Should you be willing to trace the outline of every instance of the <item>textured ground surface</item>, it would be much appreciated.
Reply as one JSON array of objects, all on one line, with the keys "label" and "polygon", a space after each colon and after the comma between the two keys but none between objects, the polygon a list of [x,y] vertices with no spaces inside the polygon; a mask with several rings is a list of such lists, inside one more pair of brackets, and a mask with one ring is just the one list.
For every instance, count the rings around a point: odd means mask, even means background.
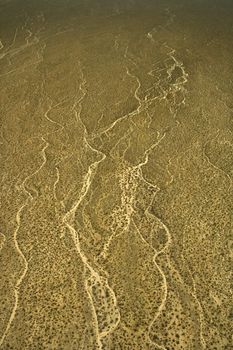
[{"label": "textured ground surface", "polygon": [[232,279],[233,237],[232,232],[233,196],[233,11],[232,1],[168,1],[131,0],[23,1],[0,0],[0,82],[1,154],[0,283],[0,350],[27,350],[54,349],[67,350],[138,350],[232,350]]}]

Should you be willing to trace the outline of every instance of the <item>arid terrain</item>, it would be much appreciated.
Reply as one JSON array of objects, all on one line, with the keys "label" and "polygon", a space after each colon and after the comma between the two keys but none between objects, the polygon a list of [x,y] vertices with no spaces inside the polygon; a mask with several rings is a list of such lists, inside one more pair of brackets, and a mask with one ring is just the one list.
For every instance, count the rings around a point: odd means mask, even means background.
[{"label": "arid terrain", "polygon": [[233,4],[230,0],[36,0],[0,0],[0,181],[0,350],[232,350],[233,308],[232,268],[233,261]]}]

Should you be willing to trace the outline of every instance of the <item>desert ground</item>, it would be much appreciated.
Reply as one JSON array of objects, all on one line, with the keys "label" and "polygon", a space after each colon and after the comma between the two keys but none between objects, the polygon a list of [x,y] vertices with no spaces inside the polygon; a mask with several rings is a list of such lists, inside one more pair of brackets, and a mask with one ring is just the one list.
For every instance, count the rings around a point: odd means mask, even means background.
[{"label": "desert ground", "polygon": [[0,179],[0,350],[233,350],[233,287],[232,282],[233,246],[233,3],[229,0],[43,0],[0,0]]}]

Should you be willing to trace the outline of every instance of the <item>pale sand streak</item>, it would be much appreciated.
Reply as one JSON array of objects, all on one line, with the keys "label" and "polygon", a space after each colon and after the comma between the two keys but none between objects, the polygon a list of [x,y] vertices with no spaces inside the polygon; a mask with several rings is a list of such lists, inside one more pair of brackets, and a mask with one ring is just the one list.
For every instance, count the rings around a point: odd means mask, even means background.
[{"label": "pale sand streak", "polygon": [[[74,225],[75,215],[76,211],[87,194],[91,185],[94,176],[99,164],[105,160],[106,156],[105,154],[95,149],[88,143],[87,138],[88,134],[85,126],[81,119],[82,104],[81,103],[85,96],[86,96],[86,92],[85,88],[86,82],[83,75],[81,71],[82,81],[80,85],[80,89],[82,93],[81,97],[76,101],[73,107],[73,110],[75,114],[76,120],[81,122],[84,128],[84,141],[87,147],[91,149],[95,153],[101,155],[101,159],[96,161],[89,166],[88,170],[83,179],[83,183],[79,198],[74,204],[70,210],[65,214],[63,218],[63,222],[70,232],[76,248],[84,265],[84,268],[89,271],[89,272],[96,282],[99,282],[100,286],[104,284],[109,291],[113,299],[114,304],[116,307],[117,303],[115,294],[108,284],[107,279],[100,276],[93,268],[89,263],[87,258],[81,249],[78,233],[73,226]],[[86,278],[85,283],[85,288],[88,296],[95,321],[95,328],[98,346],[100,350],[102,349],[101,339],[107,336],[111,332],[115,329],[120,321],[120,314],[118,314],[119,318],[116,324],[112,326],[108,332],[104,332],[100,333],[99,330],[98,319],[91,291],[91,289],[88,284],[88,280]],[[79,111],[76,110],[77,104],[79,104]]]},{"label": "pale sand streak", "polygon": [[[148,327],[148,333],[149,339],[150,337],[151,328],[156,320],[160,315],[166,303],[168,291],[168,289],[166,277],[163,271],[157,263],[156,261],[156,257],[160,254],[162,253],[162,251],[156,252],[155,251],[155,250],[143,237],[140,232],[140,231],[134,221],[133,219],[133,221],[134,225],[137,231],[139,236],[144,243],[152,249],[155,253],[154,257],[153,258],[153,262],[159,272],[162,277],[164,289],[164,294],[160,305],[156,314]],[[167,350],[165,347],[160,345],[156,343],[150,339],[151,344],[152,343],[158,348],[162,350]],[[167,243],[163,250],[167,249],[168,245],[168,243]]]},{"label": "pale sand streak", "polygon": [[[6,49],[4,53],[0,55],[0,59],[1,59],[7,55],[9,51],[9,50],[14,44],[17,36],[18,30],[18,28],[16,28],[12,42]],[[1,45],[1,50],[4,46]]]},{"label": "pale sand streak", "polygon": [[[142,101],[138,94],[140,90],[141,86],[141,84],[139,78],[131,73],[128,68],[127,66],[126,69],[127,75],[136,80],[137,84],[134,94],[135,99],[138,101],[138,106],[136,110],[119,118],[115,121],[106,129],[105,129],[98,134],[95,134],[95,137],[100,136],[104,133],[105,134],[114,128],[115,125],[121,121],[125,119],[140,113],[140,111],[146,109],[151,101],[157,98],[157,97],[150,100],[145,99],[143,100]],[[141,167],[147,163],[149,154],[162,140],[165,135],[165,133],[162,138],[154,144],[147,150],[146,150],[144,155],[145,159],[145,161],[141,163],[140,163],[135,167],[131,170],[140,169],[141,172]],[[107,252],[111,242],[113,238],[117,237],[116,236],[113,231],[113,233],[108,240],[104,246],[100,256],[106,257]],[[129,214],[127,212],[128,222],[127,226],[122,231],[122,233],[128,230],[130,223],[130,218],[133,212],[133,208],[131,204],[132,211],[131,209]],[[127,45],[124,55],[125,60],[130,60],[127,56],[128,49]],[[134,61],[133,64],[135,64]],[[145,103],[145,108],[144,106]]]},{"label": "pale sand streak", "polygon": [[232,179],[230,175],[216,165],[212,163],[210,159],[206,153],[206,148],[207,144],[214,140],[213,139],[218,137],[219,131],[219,129],[214,138],[211,138],[211,140],[207,140],[205,144],[203,146],[203,156],[206,161],[207,161],[210,166],[214,168],[217,172],[222,174],[223,175],[228,178],[229,182],[229,186],[228,190],[229,192],[232,186]]},{"label": "pale sand streak", "polygon": [[[20,228],[21,220],[21,213],[26,206],[28,205],[28,201],[33,199],[32,195],[25,189],[25,182],[30,178],[40,171],[47,161],[45,151],[48,146],[48,145],[47,141],[46,144],[42,150],[43,161],[39,168],[34,172],[25,178],[23,182],[20,187],[21,187],[24,192],[28,195],[28,197],[25,202],[19,209],[16,215],[16,220],[17,226],[14,232],[13,237],[13,238],[15,245],[17,251],[24,263],[24,269],[22,273],[19,277],[16,283],[14,290],[15,302],[9,319],[5,330],[1,339],[0,340],[0,346],[2,345],[8,333],[12,323],[15,317],[18,306],[19,298],[19,289],[22,282],[27,272],[28,268],[28,262],[25,257],[19,246],[17,239],[17,235]],[[45,142],[44,138],[43,141]]]},{"label": "pale sand streak", "polygon": [[[169,230],[165,224],[158,218],[155,217],[159,222],[161,226],[165,229],[167,236],[167,242],[165,246],[161,250],[157,252],[142,236],[140,232],[135,223],[134,224],[136,228],[139,235],[144,243],[150,246],[150,247],[155,253],[154,258],[153,256],[153,261],[156,267],[162,276],[164,288],[164,295],[162,301],[158,310],[148,329],[150,334],[151,329],[153,325],[156,320],[160,315],[165,305],[167,298],[168,289],[167,284],[166,277],[164,273],[156,261],[156,257],[166,251],[171,243],[171,235]],[[188,74],[185,71],[182,63],[177,60],[174,55],[175,51],[173,48],[168,55],[174,62],[173,66],[167,69],[168,79],[171,78],[172,71],[177,67],[181,68],[183,81],[179,82],[173,84],[175,91],[178,90],[185,91],[183,86],[187,83],[187,78]],[[138,167],[142,168],[141,167],[147,164],[148,160],[148,156],[151,151],[155,146],[157,144],[150,146],[152,147],[145,152],[145,161],[139,164]],[[155,42],[151,31],[147,35],[150,40],[154,43]],[[140,103],[141,107],[141,101],[138,95],[139,88],[135,92],[135,96]],[[166,348],[157,344],[153,342],[158,348],[162,350],[166,350]],[[148,212],[149,207],[147,210],[146,215],[155,216]],[[167,93],[164,90],[164,94],[163,98],[166,98]],[[154,70],[148,73],[150,76]],[[182,102],[184,105],[185,101],[185,97]],[[173,177],[171,176],[171,182],[173,181]],[[157,190],[161,190],[157,187],[156,185]],[[145,180],[143,176],[141,177]],[[168,170],[168,165],[167,168]],[[153,203],[153,198],[152,201]]]},{"label": "pale sand streak", "polygon": [[[164,229],[167,235],[167,241],[164,247],[159,251],[157,251],[144,239],[134,221],[134,224],[141,239],[144,243],[146,245],[150,247],[154,252],[154,254],[153,261],[156,267],[163,279],[164,293],[161,303],[156,314],[153,319],[148,328],[148,334],[150,338],[150,335],[151,329],[154,323],[161,313],[164,308],[167,299],[168,289],[166,277],[163,271],[157,263],[156,260],[157,256],[163,253],[168,249],[170,244],[171,244],[171,235],[169,230],[165,224],[158,218],[156,217],[148,211],[150,206],[146,210],[145,214],[149,216],[155,217],[155,218],[160,224]],[[145,159],[145,160],[137,165],[137,167],[139,167],[141,171],[141,176],[142,180],[148,184],[149,184],[143,177],[141,168],[147,164],[149,159],[149,155],[156,146],[162,141],[166,134],[165,132],[162,137],[160,137],[158,141],[145,151],[144,155]],[[153,186],[156,190],[151,202],[152,205],[152,203],[156,193],[160,190],[157,186],[150,184],[150,186]],[[157,344],[151,340],[152,343],[156,345],[159,349],[164,350],[166,350],[166,348]]]},{"label": "pale sand streak", "polygon": [[[185,258],[183,253],[182,252],[181,257],[185,263],[189,271],[189,273],[193,283],[193,292],[190,288],[184,281],[180,273],[172,264],[170,260],[167,255],[167,262],[171,270],[172,270],[177,274],[181,284],[186,285],[186,287],[193,298],[196,302],[199,310],[199,314],[200,332],[200,340],[202,345],[202,349],[206,349],[206,344],[203,333],[204,314],[203,311],[201,304],[197,297],[197,294],[195,282],[191,272],[187,261]],[[173,175],[171,178],[171,182],[168,183],[170,184],[173,180]],[[169,161],[169,163],[171,162],[172,158]],[[184,246],[184,243],[182,243],[182,246]],[[183,155],[185,153],[184,151]],[[174,160],[175,158],[175,157],[173,158]],[[171,176],[170,172],[169,173]]]},{"label": "pale sand streak", "polygon": [[[133,117],[141,112],[146,110],[154,101],[158,99],[163,100],[161,99],[166,99],[168,92],[163,90],[160,86],[161,82],[157,82],[156,86],[160,88],[162,92],[162,96],[158,95],[149,99],[147,94],[143,100],[138,95],[141,88],[141,84],[139,78],[130,72],[128,67],[126,67],[126,71],[127,75],[136,80],[137,84],[134,94],[135,99],[139,102],[138,107],[133,111],[122,116],[117,119],[111,124],[106,128],[102,130],[98,133],[95,133],[91,138],[94,139],[103,135],[103,134],[107,135],[117,124],[129,118]],[[171,78],[172,71],[177,67],[181,68],[182,74],[182,80],[172,84],[176,92],[177,91],[182,91],[184,98],[181,104],[185,104],[185,95],[186,91],[184,87],[188,80],[187,78],[188,76],[184,68],[183,63],[177,60],[174,55],[176,51],[170,47],[170,51],[167,56],[175,62],[169,69],[164,68],[164,70],[167,70],[168,79]],[[132,60],[127,56],[128,46],[125,51],[124,58],[132,62]],[[173,111],[170,106],[170,111],[176,115],[177,110]],[[150,75],[154,70],[147,73]],[[133,62],[135,66],[136,64]]]},{"label": "pale sand streak", "polygon": [[56,171],[56,177],[53,187],[54,200],[57,201],[56,188],[56,187],[58,184],[60,180],[60,173],[58,168],[57,166],[55,167]]},{"label": "pale sand streak", "polygon": [[[117,235],[114,231],[111,235],[106,243],[105,243],[101,253],[100,252],[100,257],[106,258],[110,244],[111,244],[112,240],[118,237],[123,234],[123,233],[128,231],[130,225],[131,219],[131,217],[134,211],[133,204],[134,198],[135,196],[133,195],[130,200],[130,208],[127,208],[127,205],[124,205],[124,200],[121,199],[123,208],[123,210],[125,209],[127,216],[127,224],[122,231],[118,234]],[[133,174],[135,171],[135,175],[139,170],[140,176],[143,180],[145,182],[150,185],[144,178],[141,170],[142,166],[146,164],[148,161],[149,155],[158,144],[162,141],[166,134],[164,132],[163,136],[159,137],[159,132],[158,135],[158,140],[147,149],[144,153],[143,159],[144,158],[146,159],[131,169],[130,172]],[[122,199],[124,196],[124,187],[121,186],[122,193]]]},{"label": "pale sand streak", "polygon": [[25,39],[27,45],[29,45],[29,40],[32,36],[33,34],[28,28],[26,31],[28,34]]},{"label": "pale sand streak", "polygon": [[17,282],[14,289],[14,294],[15,300],[13,308],[11,314],[4,332],[1,339],[0,340],[0,346],[2,345],[6,337],[12,323],[15,317],[17,308],[18,308],[19,293],[18,288],[19,290],[20,285],[24,278],[27,272],[28,268],[28,263],[18,244],[17,239],[17,234],[20,227],[20,216],[22,211],[27,204],[27,200],[20,208],[18,211],[16,215],[16,219],[17,227],[14,233],[13,237],[16,249],[22,259],[24,263],[24,269]]},{"label": "pale sand streak", "polygon": [[[171,270],[173,270],[173,272],[177,274],[180,282],[182,284],[188,289],[188,292],[193,298],[197,304],[199,313],[200,335],[199,334],[202,347],[203,350],[207,349],[206,348],[206,344],[205,339],[203,334],[204,314],[203,309],[199,300],[198,299],[197,295],[196,284],[192,274],[190,270],[189,265],[186,259],[185,258],[183,253],[182,252],[181,257],[182,259],[188,269],[189,274],[192,280],[193,290],[191,289],[189,285],[186,284],[179,271],[172,265],[171,260],[170,260],[167,255],[167,262]],[[182,245],[183,247],[183,242]]]},{"label": "pale sand streak", "polygon": [[[75,218],[75,214],[80,204],[83,200],[87,194],[92,182],[93,175],[95,172],[99,164],[104,160],[106,156],[102,153],[102,158],[99,160],[93,163],[89,166],[88,171],[84,177],[83,181],[83,185],[81,191],[80,196],[77,201],[69,211],[65,215],[63,218],[63,223],[66,225],[70,232],[75,245],[76,249],[79,254],[84,265],[94,278],[101,283],[101,278],[99,274],[95,271],[89,263],[86,256],[82,251],[80,246],[79,237],[77,232],[73,226]],[[91,306],[94,318],[95,318],[95,324],[97,340],[99,349],[103,349],[102,348],[98,326],[98,321],[95,308],[92,297],[90,289],[88,285],[88,281],[85,279],[85,287]],[[89,145],[86,140],[86,145]],[[101,152],[95,151],[99,154]]]},{"label": "pale sand streak", "polygon": [[[29,33],[28,34],[25,39],[26,43],[22,45],[19,47],[11,49],[14,45],[15,44],[18,32],[18,28],[16,28],[12,43],[8,46],[6,50],[0,55],[0,59],[1,59],[8,55],[9,64],[11,64],[10,58],[14,56],[31,46],[34,45],[38,44],[40,40],[39,39],[39,38],[35,35],[39,33],[35,33],[33,40],[30,43],[29,40],[33,35],[33,33],[28,29],[25,31]],[[37,51],[37,60],[29,64],[28,64],[22,68],[16,68],[9,71],[0,75],[0,77],[6,76],[13,73],[17,73],[20,74],[24,72],[26,68],[27,68],[40,63],[44,60],[40,57],[39,56]],[[3,47],[1,44],[1,50]],[[24,24],[26,25],[27,20]]]},{"label": "pale sand streak", "polygon": [[[28,40],[30,36],[31,37],[33,33],[29,30],[27,30],[29,34],[25,39],[26,43],[16,48],[12,48],[14,45],[15,44],[18,32],[18,28],[16,28],[14,36],[12,42],[0,56],[0,59],[4,58],[7,54],[8,55],[11,57],[16,55],[25,49],[33,45],[35,45],[39,43],[39,41],[38,37],[34,36],[34,38],[29,44]],[[3,73],[2,77],[4,75]],[[1,48],[3,48],[2,46]]]},{"label": "pale sand streak", "polygon": [[[27,194],[29,196],[32,201],[33,197],[26,189],[25,186],[27,181],[37,174],[44,166],[47,160],[45,152],[49,145],[49,144],[42,136],[41,138],[42,140],[45,144],[41,151],[43,161],[39,168],[34,172],[25,178],[21,186],[23,189]],[[37,191],[37,195],[38,197],[38,193]]]},{"label": "pale sand streak", "polygon": [[[160,219],[156,218],[160,225],[165,229],[167,236],[167,242],[165,246],[161,250],[157,252],[143,237],[140,232],[133,219],[131,218],[134,211],[133,205],[135,194],[134,192],[137,190],[137,186],[136,186],[131,198],[129,200],[129,205],[127,200],[122,202],[122,206],[125,202],[126,209],[127,219],[127,224],[124,228],[121,233],[117,235],[113,233],[110,237],[106,244],[105,244],[101,254],[105,258],[112,240],[125,232],[129,230],[130,223],[132,221],[137,231],[139,236],[145,245],[149,246],[154,252],[153,262],[162,277],[164,289],[164,294],[160,305],[157,312],[148,328],[148,333],[150,333],[153,324],[158,317],[161,313],[166,303],[168,290],[166,277],[164,273],[156,261],[156,257],[161,254],[165,252],[168,248],[171,242],[171,237],[169,229],[166,226]],[[165,132],[160,138],[158,132],[158,140],[147,149],[144,153],[144,160],[140,163],[131,169],[130,172],[134,172],[138,173],[140,177],[143,181],[149,185],[154,187],[156,190],[156,194],[159,189],[157,186],[153,185],[144,179],[142,172],[142,167],[146,165],[149,159],[149,155],[158,144],[162,141],[166,134]],[[167,350],[162,346],[158,345],[151,341],[154,344],[161,350]],[[147,215],[154,216],[148,212],[146,212]],[[151,203],[152,204],[154,198],[153,196]],[[124,188],[122,188],[123,193],[124,195]],[[127,210],[128,206],[131,208]]]},{"label": "pale sand streak", "polygon": [[198,306],[199,311],[199,315],[200,331],[200,338],[202,346],[202,349],[206,350],[206,344],[205,339],[203,333],[204,315],[203,309],[201,304],[197,297],[197,295],[196,284],[187,262],[187,260],[185,260],[190,274],[191,280],[192,278],[193,288],[194,292],[191,293],[194,299],[195,299]]},{"label": "pale sand streak", "polygon": [[138,85],[135,91],[135,97],[139,102],[140,100],[139,105],[136,110],[133,111],[124,115],[117,119],[109,126],[98,133],[94,134],[92,137],[93,139],[99,137],[104,134],[108,134],[118,123],[124,120],[136,115],[137,114],[141,111],[141,107],[142,103],[137,94],[139,89],[141,85],[139,79],[131,74],[132,73],[129,73],[128,67],[126,67],[126,71],[128,76],[135,78],[137,81]]},{"label": "pale sand streak", "polygon": [[[126,71],[127,75],[135,80],[136,80],[137,84],[134,94],[135,99],[138,101],[138,107],[133,111],[122,116],[117,119],[111,124],[106,128],[102,130],[98,133],[95,133],[92,137],[92,139],[99,137],[104,134],[106,135],[119,123],[127,119],[139,114],[141,112],[147,109],[147,108],[152,102],[158,98],[157,96],[154,98],[148,100],[146,97],[144,100],[141,100],[138,94],[141,87],[141,84],[139,78],[130,72],[128,67],[126,65]],[[124,58],[129,61],[130,60],[127,56],[127,47],[125,51]]]}]

